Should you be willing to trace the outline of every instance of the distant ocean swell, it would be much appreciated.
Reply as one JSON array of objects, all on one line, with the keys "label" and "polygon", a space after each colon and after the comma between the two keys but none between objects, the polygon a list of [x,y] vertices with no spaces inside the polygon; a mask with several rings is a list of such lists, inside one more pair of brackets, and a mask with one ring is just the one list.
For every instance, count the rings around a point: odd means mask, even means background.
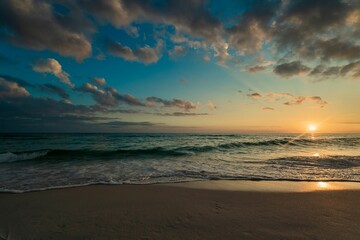
[{"label": "distant ocean swell", "polygon": [[[129,157],[144,157],[148,156],[153,157],[172,157],[191,156],[198,153],[203,153],[215,151],[226,152],[230,150],[245,150],[252,147],[284,147],[288,148],[295,147],[318,146],[325,145],[327,146],[332,145],[336,146],[341,144],[345,144],[350,147],[360,145],[360,138],[341,138],[319,139],[314,140],[310,139],[301,139],[284,138],[280,139],[276,139],[259,141],[243,141],[220,143],[211,145],[191,146],[167,147],[137,148],[131,149],[127,148],[112,150],[73,149],[42,149],[33,151],[15,152],[8,152],[0,153],[0,163],[13,162],[28,160],[48,160],[61,159],[65,160],[69,158],[74,159],[82,160],[96,159],[100,160],[115,159],[121,159]],[[342,162],[345,159],[341,159]]]},{"label": "distant ocean swell", "polygon": [[[139,158],[144,157],[155,157],[159,158],[164,157],[173,157],[190,156],[194,154],[194,152],[189,152],[189,150],[200,152],[209,151],[213,150],[213,147],[201,147],[197,148],[193,147],[185,147],[172,150],[167,150],[163,148],[157,147],[158,148],[126,150],[107,151],[85,150],[41,150],[30,152],[4,153],[0,154],[0,163],[9,163],[27,161],[54,161],[58,162],[73,161],[110,160],[120,160],[133,157]],[[327,155],[322,156],[294,156],[282,158],[269,159],[261,162],[257,161],[245,161],[242,163],[253,164],[271,164],[275,166],[297,167],[295,166],[307,167],[332,168],[336,169],[356,167],[360,167],[360,156]]]}]

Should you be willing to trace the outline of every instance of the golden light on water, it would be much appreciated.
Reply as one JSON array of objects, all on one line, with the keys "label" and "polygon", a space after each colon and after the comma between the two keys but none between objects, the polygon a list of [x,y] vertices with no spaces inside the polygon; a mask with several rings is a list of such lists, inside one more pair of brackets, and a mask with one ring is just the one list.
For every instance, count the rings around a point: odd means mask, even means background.
[{"label": "golden light on water", "polygon": [[313,156],[316,157],[320,157],[320,154],[318,153],[314,153]]}]

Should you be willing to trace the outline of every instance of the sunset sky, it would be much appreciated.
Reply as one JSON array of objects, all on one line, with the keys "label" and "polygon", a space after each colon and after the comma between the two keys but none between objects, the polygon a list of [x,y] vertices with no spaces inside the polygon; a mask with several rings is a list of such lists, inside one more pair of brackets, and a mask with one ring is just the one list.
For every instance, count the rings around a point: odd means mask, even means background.
[{"label": "sunset sky", "polygon": [[360,2],[356,0],[326,0],[240,1],[166,0],[1,0],[0,5],[0,132],[196,132],[225,133],[270,132],[304,132],[309,124],[317,124],[319,132],[360,132]]}]

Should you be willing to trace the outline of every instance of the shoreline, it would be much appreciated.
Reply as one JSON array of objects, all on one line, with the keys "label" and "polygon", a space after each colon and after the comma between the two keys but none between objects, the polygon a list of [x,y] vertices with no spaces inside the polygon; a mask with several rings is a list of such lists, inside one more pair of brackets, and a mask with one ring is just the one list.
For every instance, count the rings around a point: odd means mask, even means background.
[{"label": "shoreline", "polygon": [[[243,181],[222,181],[214,181],[171,184],[135,185],[97,185],[33,192],[22,194],[0,193],[0,236],[4,239],[24,239],[28,240],[59,239],[199,239],[358,239],[360,235],[360,210],[358,206],[360,199],[360,190],[348,189],[305,191],[283,191],[285,187],[279,187],[280,191],[261,191],[267,187],[267,183],[252,181],[247,184]],[[258,187],[249,192],[249,187]],[[273,185],[287,185],[282,182]]]},{"label": "shoreline", "polygon": [[134,183],[94,183],[74,185],[49,187],[29,190],[16,190],[4,189],[0,190],[0,194],[19,194],[37,192],[66,189],[79,188],[93,186],[163,186],[178,187],[213,190],[237,191],[276,192],[301,192],[324,191],[347,190],[360,190],[360,182],[356,181],[338,180],[293,180],[267,180],[259,179],[261,180],[223,179],[217,180],[201,180],[185,181],[162,183],[163,182],[153,183],[146,183],[142,184]]}]

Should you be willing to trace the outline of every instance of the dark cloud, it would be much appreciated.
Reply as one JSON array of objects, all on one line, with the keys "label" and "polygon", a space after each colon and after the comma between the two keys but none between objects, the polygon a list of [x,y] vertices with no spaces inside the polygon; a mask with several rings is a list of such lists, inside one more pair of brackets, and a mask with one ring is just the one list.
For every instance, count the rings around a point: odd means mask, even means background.
[{"label": "dark cloud", "polygon": [[53,94],[55,94],[65,99],[67,99],[69,98],[69,94],[62,88],[52,84],[32,84],[24,80],[10,76],[6,75],[0,75],[0,78],[2,78],[10,82],[16,83],[20,86],[24,88],[31,88],[36,89],[42,92]]},{"label": "dark cloud", "polygon": [[114,107],[118,105],[118,101],[114,95],[117,91],[115,89],[109,88],[108,88],[104,90],[100,89],[96,86],[89,83],[84,83],[82,86],[76,89],[78,91],[91,94],[96,102],[100,105],[108,107]]},{"label": "dark cloud", "polygon": [[309,1],[305,0],[297,0],[295,1],[288,1],[284,2],[282,11],[277,20],[274,30],[273,36],[278,43],[279,47],[290,46],[297,48],[304,46],[310,47],[310,44],[315,40],[320,38],[321,34],[327,33],[331,36],[335,33],[341,32],[339,27],[343,27],[352,8],[351,1],[333,0],[326,1],[326,4],[320,0]]},{"label": "dark cloud", "polygon": [[160,52],[162,44],[160,40],[155,48],[152,48],[148,46],[143,47],[139,47],[134,50],[126,46],[124,46],[120,43],[109,40],[107,40],[106,43],[107,47],[106,48],[109,53],[122,58],[128,61],[132,61],[141,62],[145,64],[148,64],[155,63],[159,60],[161,56]]},{"label": "dark cloud", "polygon": [[245,69],[249,72],[252,73],[256,73],[261,72],[265,70],[266,70],[266,66],[256,65],[252,66],[249,66]]},{"label": "dark cloud", "polygon": [[198,113],[182,112],[175,112],[171,113],[155,113],[155,115],[162,116],[173,116],[177,117],[188,116],[206,116],[210,114],[206,113]]},{"label": "dark cloud", "polygon": [[275,108],[271,107],[263,107],[262,110],[275,110]]},{"label": "dark cloud", "polygon": [[206,7],[206,1],[202,0],[187,0],[183,1],[171,0],[166,1],[136,0],[124,0],[120,3],[130,14],[129,18],[145,19],[154,22],[166,24],[175,26],[176,30],[180,32],[184,32],[192,35],[206,39],[213,39],[217,37],[222,28],[221,22],[208,11]]},{"label": "dark cloud", "polygon": [[153,126],[164,125],[162,124],[147,122],[137,122],[119,121],[109,121],[111,122],[98,123],[97,125],[105,126],[109,126],[113,128],[125,127],[132,126],[144,126],[149,127]]},{"label": "dark cloud", "polygon": [[52,84],[40,84],[36,86],[38,87],[40,91],[58,95],[63,98],[66,99],[70,98],[69,97],[69,94],[63,89],[60,87],[56,86]]},{"label": "dark cloud", "polygon": [[17,83],[19,86],[26,87],[35,87],[34,85],[26,81],[19,78],[14,77],[7,75],[0,75],[0,78],[3,78],[8,81]]},{"label": "dark cloud", "polygon": [[[79,61],[91,55],[91,43],[83,32],[78,32],[71,28],[71,25],[75,25],[76,21],[65,21],[53,11],[53,7],[50,2],[39,0],[4,0],[0,2],[0,27],[5,27],[8,31],[2,31],[1,34],[3,39],[15,45],[36,50],[43,50],[48,49],[65,56],[70,56],[75,58]],[[71,20],[72,15],[68,15],[67,20]],[[81,28],[85,28],[84,23]]]},{"label": "dark cloud", "polygon": [[283,77],[287,77],[285,78],[291,77],[295,75],[306,73],[310,71],[310,68],[303,64],[299,61],[292,61],[294,62],[285,63],[278,65],[274,68],[274,73]]},{"label": "dark cloud", "polygon": [[251,2],[250,7],[240,16],[237,24],[227,30],[228,39],[231,47],[235,49],[239,55],[251,54],[260,50],[267,39],[268,39],[272,23],[271,20],[274,16],[279,8],[282,1],[276,0],[256,0]]},{"label": "dark cloud", "polygon": [[9,81],[1,77],[0,78],[0,99],[17,98],[21,98],[28,97],[30,96],[29,92],[23,87],[21,85],[20,87],[18,83]]},{"label": "dark cloud", "polygon": [[188,84],[189,81],[187,80],[189,79],[183,78],[182,77],[179,81],[180,83],[186,85],[184,84]]},{"label": "dark cloud", "polygon": [[355,60],[360,58],[360,45],[359,45],[349,42],[342,41],[337,38],[332,38],[334,39],[326,40],[319,40],[315,42],[311,48],[311,52],[307,52],[307,56],[311,55],[311,56],[315,55],[320,56],[320,58],[327,61],[330,60],[346,60],[350,61]]},{"label": "dark cloud", "polygon": [[248,97],[254,99],[258,99],[262,98],[262,95],[260,93],[254,92],[256,93],[251,93],[247,94]]},{"label": "dark cloud", "polygon": [[[18,132],[37,131],[37,132],[56,131],[87,132],[110,131],[115,129],[121,131],[164,131],[162,130],[172,131],[173,127],[158,123],[154,123],[146,121],[138,122],[123,121],[116,117],[112,117],[116,114],[143,114],[163,116],[190,116],[209,115],[206,113],[191,113],[187,111],[197,108],[197,104],[180,99],[174,99],[169,101],[154,97],[148,98],[146,103],[141,102],[140,100],[128,94],[119,94],[114,88],[107,86],[98,87],[89,83],[85,83],[79,88],[73,90],[91,94],[97,103],[93,105],[81,105],[73,104],[68,100],[69,94],[61,88],[51,84],[32,84],[18,78],[7,76],[0,76],[0,131],[14,131]],[[43,98],[31,96],[26,88],[33,88],[44,92],[61,96],[63,100],[57,100],[50,98]],[[162,113],[158,109],[154,108],[154,104],[159,104],[165,107],[178,107],[186,112]],[[134,109],[117,108],[122,102],[128,106],[138,106],[145,107],[150,111]],[[150,100],[153,105],[148,105]]]},{"label": "dark cloud", "polygon": [[188,101],[181,99],[166,100],[161,98],[155,97],[149,97],[145,100],[151,105],[157,104],[161,104],[164,107],[175,107],[181,109],[185,111],[189,111],[197,108],[198,106],[198,104]]},{"label": "dark cloud", "polygon": [[101,88],[90,83],[84,83],[82,86],[76,89],[78,91],[91,94],[96,102],[101,105],[107,107],[115,107],[120,104],[123,103],[133,106],[138,106],[145,107],[146,105],[145,103],[133,96],[129,94],[123,94],[125,95],[120,94],[117,90],[113,88],[108,86],[103,86],[105,87]]},{"label": "dark cloud", "polygon": [[315,77],[316,80],[324,80],[329,78],[330,77],[348,77],[352,79],[360,79],[360,61],[355,61],[357,62],[353,62],[343,65],[335,66],[331,66],[319,65],[313,68],[311,72],[309,74],[310,77]]},{"label": "dark cloud", "polygon": [[[159,124],[154,124],[147,122],[133,122],[119,121],[118,118],[109,117],[105,114],[130,112],[132,110],[115,109],[111,110],[105,107],[98,105],[76,105],[72,104],[68,101],[60,101],[49,98],[39,98],[30,96],[26,89],[15,82],[8,81],[0,77],[0,131],[36,131],[40,132],[49,131],[73,131],[77,132],[105,131],[113,129],[115,127],[124,129],[134,127],[151,127]],[[46,86],[52,91],[56,91],[59,89]],[[40,88],[45,85],[32,85]],[[101,112],[101,118],[99,115]]]},{"label": "dark cloud", "polygon": [[[121,29],[136,38],[141,35],[139,24],[146,23],[154,24],[157,29],[162,29],[149,36],[153,42],[158,42],[156,46],[141,45],[140,47],[130,47],[122,42],[109,41],[105,44],[108,53],[133,61],[149,64],[158,62],[161,57],[163,42],[172,41],[172,49],[167,51],[173,56],[180,55],[189,49],[201,50],[200,54],[209,62],[211,54],[216,58],[219,65],[226,66],[229,62],[243,64],[247,70],[253,73],[265,70],[266,66],[259,64],[266,55],[263,50],[271,50],[272,61],[278,61],[285,57],[285,63],[275,67],[274,72],[286,77],[292,76],[306,72],[308,67],[324,62],[342,61],[345,65],[360,59],[360,46],[358,41],[360,34],[360,2],[353,0],[330,0],[325,2],[321,0],[296,0],[292,1],[270,0],[257,0],[247,1],[238,13],[229,15],[227,19],[220,18],[222,12],[212,10],[213,2],[204,0],[154,0],[50,0],[3,0],[0,4],[0,26],[2,39],[18,46],[36,50],[48,50],[67,56],[73,57],[80,61],[91,56],[92,42],[98,34],[100,25],[109,24]],[[297,62],[306,62],[307,67],[295,66]]]},{"label": "dark cloud", "polygon": [[129,105],[135,106],[139,106],[143,107],[147,106],[147,105],[137,98],[129,94],[126,94],[122,95],[117,93],[115,96],[118,100],[125,103]]},{"label": "dark cloud", "polygon": [[[59,101],[54,100],[47,98],[39,98],[29,97],[27,98],[16,98],[5,101],[0,101],[0,110],[2,114],[0,116],[0,123],[1,127],[0,131],[25,132],[31,131],[32,132],[60,132],[96,132],[113,131],[114,129],[128,131],[144,131],[155,126],[162,127],[163,125],[155,123],[145,122],[137,122],[121,121],[116,118],[104,116],[105,111],[97,106],[74,105]],[[98,113],[102,113],[99,118]]]}]

